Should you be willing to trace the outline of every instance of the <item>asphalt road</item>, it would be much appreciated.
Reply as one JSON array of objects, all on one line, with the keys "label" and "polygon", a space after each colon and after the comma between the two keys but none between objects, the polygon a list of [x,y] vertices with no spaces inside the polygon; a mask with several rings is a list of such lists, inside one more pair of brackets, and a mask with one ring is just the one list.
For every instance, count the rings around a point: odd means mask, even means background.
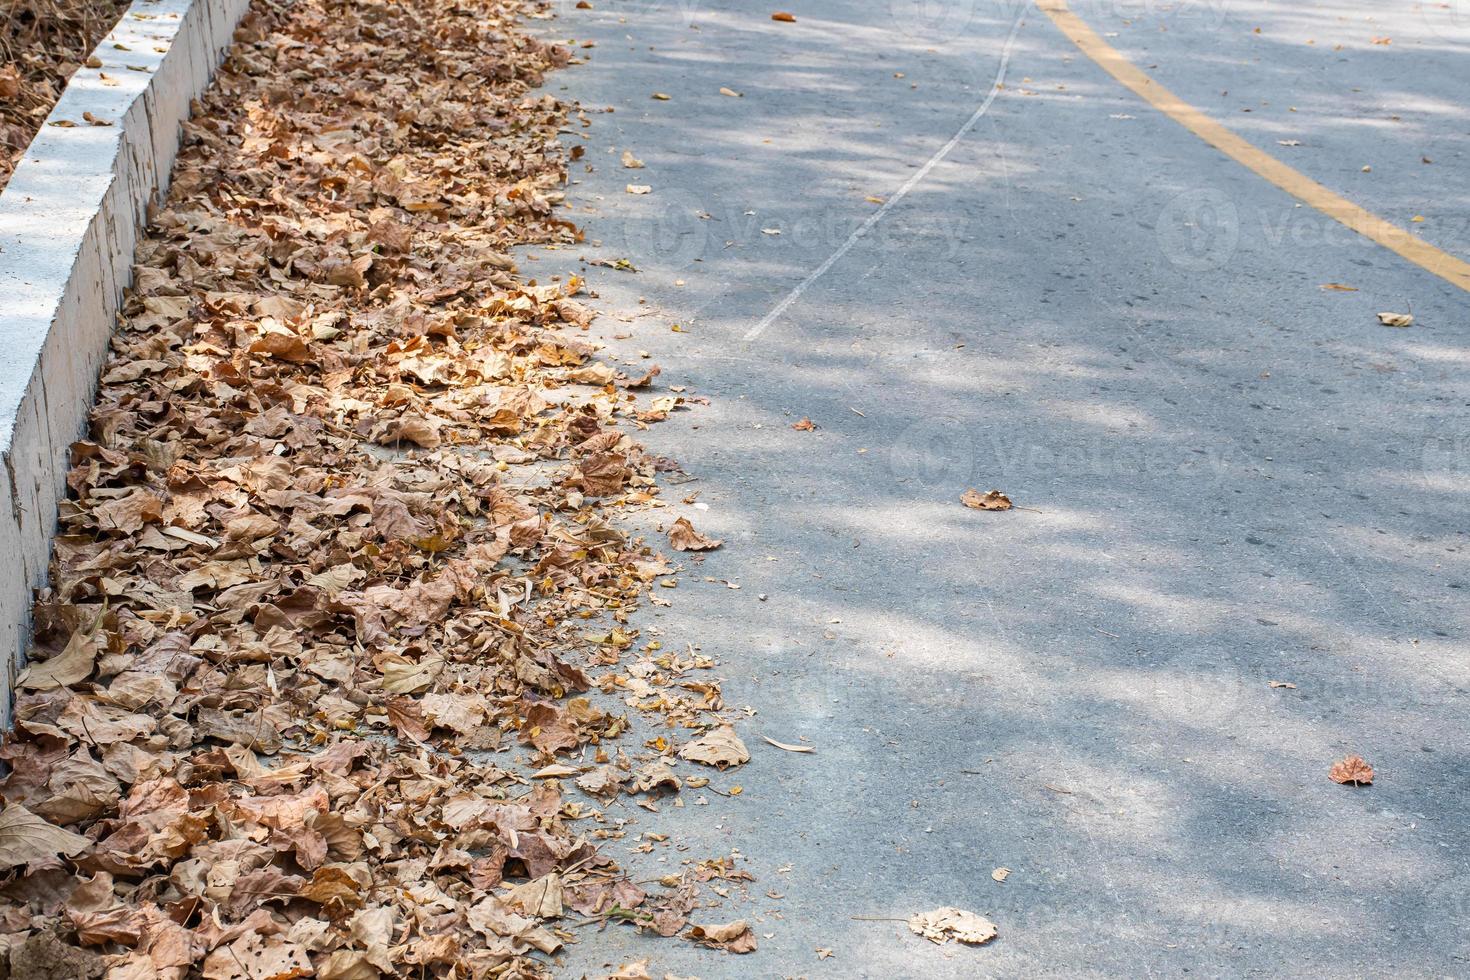
[{"label": "asphalt road", "polygon": [[[998,3],[675,0],[564,0],[541,33],[596,44],[550,86],[588,109],[570,203],[589,240],[573,253],[536,250],[531,272],[585,271],[607,313],[593,329],[622,361],[662,365],[660,381],[711,401],[645,434],[698,479],[668,493],[701,530],[727,538],[641,626],[714,656],[754,760],[713,784],[742,794],[652,814],[623,806],[630,830],[673,834],[640,859],[659,871],[735,851],[756,880],[695,921],[752,920],[761,950],[739,958],[620,929],[583,931],[566,969],[594,976],[646,957],[654,974],[709,977],[1470,976],[1470,649],[1470,425],[1469,296],[1443,279],[1352,233],[1220,153],[1119,85],[1036,10]],[[1154,2],[1078,3],[1073,10],[1128,59],[1183,99],[1302,173],[1446,252],[1470,259],[1470,12],[1464,4]],[[947,904],[989,915],[1001,936],[984,948],[934,947],[891,919]],[[1350,752],[1365,756],[1379,775],[1367,789],[1333,784],[1328,766]],[[959,505],[965,488],[1006,491],[1019,508],[986,514]],[[1005,60],[1005,83],[979,120],[892,203],[986,100]],[[1412,328],[1379,326],[1378,311],[1413,312]],[[816,748],[800,756],[766,745],[760,735]],[[637,274],[575,259],[629,259]]]}]

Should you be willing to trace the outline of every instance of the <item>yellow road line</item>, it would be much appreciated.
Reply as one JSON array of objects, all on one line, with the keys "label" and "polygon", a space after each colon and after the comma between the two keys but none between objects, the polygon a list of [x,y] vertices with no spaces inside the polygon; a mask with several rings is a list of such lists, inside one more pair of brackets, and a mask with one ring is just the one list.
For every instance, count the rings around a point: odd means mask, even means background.
[{"label": "yellow road line", "polygon": [[1071,11],[1065,0],[1037,0],[1038,6],[1080,50],[1123,85],[1213,147],[1295,197],[1342,224],[1461,289],[1470,292],[1470,264],[1441,250],[1339,195],[1268,154],[1182,100],[1137,68]]}]

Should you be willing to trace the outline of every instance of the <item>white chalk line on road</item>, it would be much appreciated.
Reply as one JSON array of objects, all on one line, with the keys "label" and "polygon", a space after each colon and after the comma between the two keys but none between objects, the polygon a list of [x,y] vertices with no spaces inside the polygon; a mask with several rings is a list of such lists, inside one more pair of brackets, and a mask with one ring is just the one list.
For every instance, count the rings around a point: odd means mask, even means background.
[{"label": "white chalk line on road", "polygon": [[796,286],[743,337],[746,342],[756,339],[792,305],[808,288],[825,274],[863,237],[943,160],[988,111],[1002,89],[1013,45],[1030,3],[1018,13],[1003,47],[997,73],[985,99],[953,136],[876,211],[869,216],[825,261]]}]

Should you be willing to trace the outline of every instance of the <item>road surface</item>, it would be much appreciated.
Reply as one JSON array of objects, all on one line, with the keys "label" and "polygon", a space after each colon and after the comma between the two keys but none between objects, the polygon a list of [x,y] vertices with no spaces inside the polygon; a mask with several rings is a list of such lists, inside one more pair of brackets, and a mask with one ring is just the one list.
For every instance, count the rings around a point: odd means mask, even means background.
[{"label": "road surface", "polygon": [[[756,880],[695,921],[752,920],[761,950],[741,958],[619,929],[583,931],[566,969],[594,977],[644,957],[655,977],[1470,976],[1470,702],[1470,510],[1470,297],[1447,277],[1356,234],[1208,143],[1122,85],[1034,6],[983,2],[781,0],[783,9],[727,0],[563,0],[540,34],[575,39],[587,61],[551,78],[551,92],[584,103],[589,123],[566,137],[586,148],[567,198],[589,241],[573,251],[532,250],[528,273],[585,271],[605,313],[593,330],[622,362],[663,366],[658,382],[710,400],[645,435],[696,478],[665,493],[701,530],[727,539],[640,626],[715,657],[753,761],[714,783],[743,793],[653,815],[623,804],[630,831],[672,834],[641,860],[657,871],[735,851]],[[1470,9],[1451,5],[1120,0],[1071,7],[1103,43],[1187,104],[1304,176],[1448,256],[1470,257]],[[895,919],[947,904],[989,915],[1001,936],[983,948],[929,945]],[[1371,788],[1335,785],[1327,769],[1346,754],[1363,754],[1378,772]],[[1018,508],[990,514],[959,505],[966,488],[1004,490]],[[1413,313],[1411,328],[1380,326],[1380,311]],[[577,261],[628,259],[636,274]],[[815,747],[792,755],[760,737]]]}]

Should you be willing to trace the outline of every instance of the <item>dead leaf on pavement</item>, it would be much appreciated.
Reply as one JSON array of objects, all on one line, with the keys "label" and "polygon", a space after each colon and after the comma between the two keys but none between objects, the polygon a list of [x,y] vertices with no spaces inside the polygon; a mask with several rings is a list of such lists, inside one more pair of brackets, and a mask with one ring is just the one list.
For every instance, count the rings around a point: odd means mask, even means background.
[{"label": "dead leaf on pavement", "polygon": [[1011,873],[1011,869],[1004,867],[998,867],[991,872],[991,878],[997,882],[1003,882],[1008,878]]},{"label": "dead leaf on pavement", "polygon": [[798,753],[811,753],[815,751],[814,747],[809,746],[790,744],[781,742],[764,735],[761,737],[771,745],[789,752]]},{"label": "dead leaf on pavement", "polygon": [[1330,778],[1335,782],[1341,784],[1369,785],[1373,783],[1375,774],[1373,769],[1361,756],[1351,755],[1335,763],[1329,771]]},{"label": "dead leaf on pavement", "polygon": [[971,912],[952,907],[942,907],[931,911],[915,914],[909,918],[908,925],[911,931],[937,944],[943,944],[952,938],[968,944],[983,944],[993,939],[998,933],[997,927],[988,919]]},{"label": "dead leaf on pavement", "polygon": [[680,757],[687,760],[724,769],[741,765],[750,760],[749,751],[730,725],[722,725],[699,738],[685,745],[679,752]]},{"label": "dead leaf on pavement", "polygon": [[771,20],[779,22],[792,23],[796,22],[796,17],[790,12],[779,11],[771,14]]},{"label": "dead leaf on pavement", "polygon": [[1329,291],[1358,291],[1357,287],[1335,282],[1321,284],[1320,288]]},{"label": "dead leaf on pavement", "polygon": [[1378,321],[1383,325],[1393,327],[1410,327],[1414,322],[1414,318],[1412,314],[1391,312],[1379,312],[1377,315]]},{"label": "dead leaf on pavement", "polygon": [[726,924],[701,926],[693,925],[687,936],[694,941],[708,947],[738,954],[750,953],[756,950],[757,946],[756,938],[745,920],[737,920]]},{"label": "dead leaf on pavement", "polygon": [[637,158],[629,150],[624,150],[621,156],[621,163],[624,168],[635,169],[644,168],[644,162]]},{"label": "dead leaf on pavement", "polygon": [[720,539],[710,538],[695,530],[691,522],[686,517],[679,517],[668,531],[668,535],[671,547],[679,551],[699,551],[710,550],[720,547],[724,542]]},{"label": "dead leaf on pavement", "polygon": [[1274,689],[1282,688],[1287,689],[1296,689],[1297,687],[1296,683],[1276,680],[1269,681],[1269,686]]},{"label": "dead leaf on pavement", "polygon": [[791,429],[799,431],[814,431],[817,427],[810,418],[804,417],[797,422],[792,424]]},{"label": "dead leaf on pavement", "polygon": [[990,511],[1002,511],[1011,509],[1013,505],[1011,501],[1003,492],[993,489],[983,494],[974,488],[965,490],[961,497],[961,501],[967,508]]}]

